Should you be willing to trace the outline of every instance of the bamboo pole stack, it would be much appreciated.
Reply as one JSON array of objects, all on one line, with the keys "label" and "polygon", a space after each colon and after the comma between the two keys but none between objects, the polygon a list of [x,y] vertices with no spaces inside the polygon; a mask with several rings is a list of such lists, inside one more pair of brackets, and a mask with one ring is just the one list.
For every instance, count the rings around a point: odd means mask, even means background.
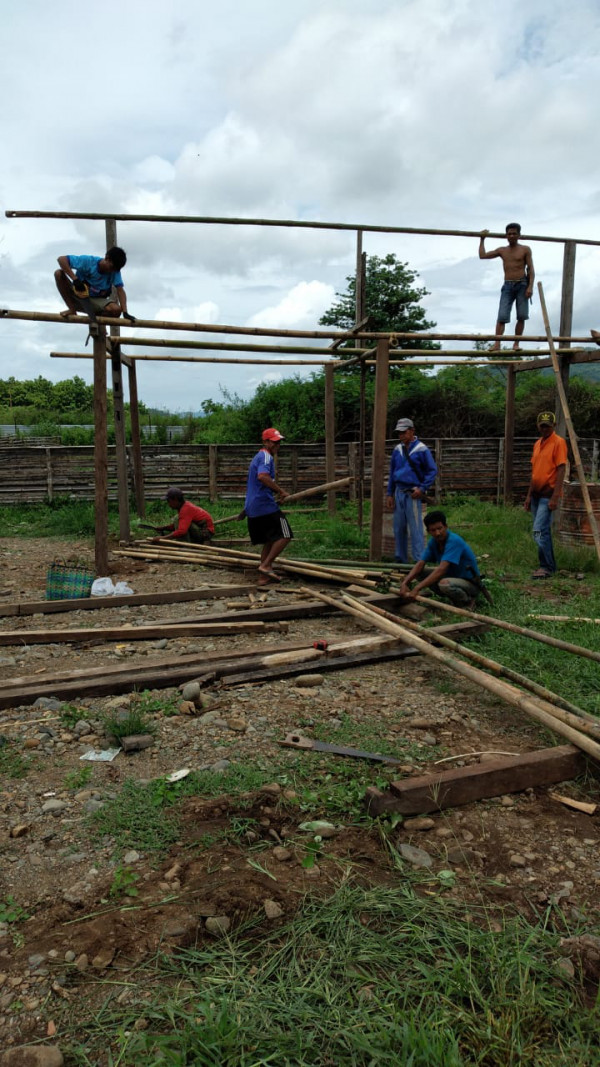
[{"label": "bamboo pole stack", "polygon": [[398,638],[440,664],[459,674],[514,706],[524,711],[542,725],[559,733],[596,760],[600,762],[600,744],[587,734],[583,729],[590,724],[579,721],[576,728],[563,720],[569,714],[549,703],[526,696],[516,687],[491,676],[484,671],[465,663],[448,653],[434,647],[427,641],[404,626],[381,617],[367,606],[357,601],[353,606],[345,600],[336,599],[314,591],[314,596],[326,603],[333,604],[362,621],[370,624]]}]

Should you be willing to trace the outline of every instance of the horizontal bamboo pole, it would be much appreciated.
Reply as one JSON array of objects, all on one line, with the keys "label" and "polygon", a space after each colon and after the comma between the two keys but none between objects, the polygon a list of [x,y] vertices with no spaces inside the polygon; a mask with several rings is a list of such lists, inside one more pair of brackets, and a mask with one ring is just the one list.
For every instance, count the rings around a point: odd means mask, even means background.
[{"label": "horizontal bamboo pole", "polygon": [[[213,341],[179,340],[160,338],[148,338],[129,337],[122,339],[121,344],[129,346],[144,346],[166,348],[204,350],[211,349],[219,351],[263,352],[297,355],[324,355],[331,356],[331,351],[329,347],[324,347],[298,344],[294,345],[270,345],[262,343],[253,344],[245,342],[219,342]],[[353,355],[361,355],[367,350],[361,347],[347,349]],[[135,353],[129,353],[130,358],[136,358]],[[147,356],[138,358],[152,358],[151,354]],[[322,362],[331,362],[331,358]]]},{"label": "horizontal bamboo pole", "polygon": [[[389,226],[304,220],[208,216],[108,213],[5,210],[5,217],[11,218],[81,219],[172,223],[179,224],[184,223],[221,225],[296,228],[387,233],[432,236],[452,236],[479,239],[482,231]],[[596,246],[600,245],[600,241],[587,238],[577,238],[522,234],[521,240],[563,244],[568,241],[580,244]],[[506,240],[506,233],[489,231],[485,236],[491,239]]]},{"label": "horizontal bamboo pole", "polygon": [[528,618],[548,621],[577,623],[600,624],[600,618],[584,617],[574,616],[576,617],[544,614],[528,614]]},{"label": "horizontal bamboo pole", "polygon": [[[271,366],[275,365],[290,366],[325,366],[331,364],[332,360],[316,359],[251,359],[186,355],[141,354],[133,353],[126,358],[133,362],[149,361],[164,362],[199,363],[205,363],[239,365],[264,365]],[[51,351],[49,357],[57,359],[93,359],[91,354],[80,352],[57,352]],[[107,354],[107,359],[112,358]]]},{"label": "horizontal bamboo pole", "polygon": [[[465,618],[483,622],[496,627],[524,636],[567,652],[600,662],[600,653],[550,636],[543,633],[489,616],[470,611],[442,601],[418,595],[414,598],[416,602],[420,603],[432,609],[459,615]],[[400,589],[394,589],[393,591],[400,593]]]},{"label": "horizontal bamboo pole", "polygon": [[[561,708],[565,713],[570,713],[570,717],[563,720],[600,739],[600,720],[557,694],[498,662],[482,655],[470,647],[462,645],[450,638],[436,634],[435,642],[478,664],[495,675],[504,677],[539,697],[551,707]],[[427,640],[433,640],[434,636],[429,629],[409,619],[399,618],[379,607],[369,604],[368,610],[390,621],[403,625]],[[342,599],[357,607],[366,606],[360,601],[342,591]],[[590,729],[586,731],[583,725],[579,725],[578,719],[584,721]]]},{"label": "horizontal bamboo pole", "polygon": [[[340,491],[349,486],[353,479],[349,477],[322,484],[288,495],[285,499],[284,504],[292,503],[316,494],[332,491]],[[222,524],[234,521],[240,521],[240,515],[243,519],[242,511],[233,515],[216,520],[214,525]]]},{"label": "horizontal bamboo pole", "polygon": [[362,607],[357,609],[344,602],[315,591],[312,596],[326,603],[338,607],[363,621],[369,621],[378,628],[398,638],[433,660],[522,710],[544,726],[560,734],[596,760],[600,762],[600,745],[588,736],[545,711],[533,700],[525,696],[512,686],[489,675],[484,671],[460,661],[448,653],[434,647],[430,643],[404,627],[380,617]]},{"label": "horizontal bamboo pole", "polygon": [[[201,332],[243,335],[328,339],[347,338],[347,331],[325,330],[306,331],[283,329],[232,326],[228,325],[139,319],[134,324],[123,318],[117,319],[98,315],[97,322],[109,326],[117,325],[122,329],[152,329],[186,332]],[[393,337],[398,341],[407,340],[423,340],[492,341],[496,339],[495,334],[468,334],[421,332],[413,333],[361,331],[354,339],[371,341]],[[0,307],[0,318],[15,320],[55,322],[74,325],[90,324],[87,316],[72,316],[66,319],[56,313],[24,311]],[[589,337],[561,336],[554,340],[568,344],[586,344],[590,342]],[[547,343],[544,335],[528,335],[527,342]],[[503,342],[522,340],[517,335],[503,334]],[[128,345],[127,334],[122,334],[119,339],[120,344]]]}]

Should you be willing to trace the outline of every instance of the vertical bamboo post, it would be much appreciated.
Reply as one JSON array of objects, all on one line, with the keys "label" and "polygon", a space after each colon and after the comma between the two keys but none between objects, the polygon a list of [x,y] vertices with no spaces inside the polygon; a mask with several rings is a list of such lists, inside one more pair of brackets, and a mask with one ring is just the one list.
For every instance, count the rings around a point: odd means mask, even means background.
[{"label": "vertical bamboo post", "polygon": [[382,526],[384,502],[384,476],[389,374],[389,339],[385,338],[377,341],[376,364],[375,395],[373,422],[373,439],[371,493],[370,560],[380,560],[382,551]]},{"label": "vertical bamboo post", "polygon": [[128,379],[129,389],[133,468],[134,476],[134,488],[137,514],[141,518],[145,518],[145,506],[143,462],[141,443],[136,365],[135,360],[132,359],[128,367]]},{"label": "vertical bamboo post", "polygon": [[217,453],[217,446],[214,444],[209,444],[208,449],[208,470],[209,492],[209,499],[211,503],[217,502],[218,497],[217,470],[217,464],[218,460]]},{"label": "vertical bamboo post", "polygon": [[[115,443],[120,540],[130,541],[129,491],[127,470],[126,437],[121,358],[118,339],[110,346]],[[115,219],[105,219],[106,250],[117,244],[117,225]],[[110,328],[112,336],[118,338],[120,334],[120,328],[116,325]]]},{"label": "vertical bamboo post", "polygon": [[359,417],[358,479],[358,515],[357,519],[359,529],[362,533],[364,519],[365,475],[366,424],[366,376],[367,370],[364,359],[360,361]]},{"label": "vertical bamboo post", "polygon": [[[575,241],[570,240],[564,242],[561,306],[559,333],[562,337],[571,336],[572,330],[574,290],[576,251],[577,246]],[[568,395],[570,367],[571,362],[569,356],[561,353],[560,360],[560,375],[565,395]],[[562,404],[558,402],[556,414],[557,421],[556,430],[561,436],[565,435],[566,425],[564,411]],[[560,347],[570,347],[570,342],[562,342]]]},{"label": "vertical bamboo post", "polygon": [[47,490],[48,500],[50,504],[53,503],[54,498],[53,485],[53,474],[52,463],[51,448],[47,446],[45,450],[46,460]]},{"label": "vertical bamboo post", "polygon": [[104,327],[98,327],[97,335],[93,337],[94,355],[94,462],[95,484],[95,567],[97,576],[106,576],[108,572],[108,502],[107,479],[107,411],[106,332]]},{"label": "vertical bamboo post", "polygon": [[[359,429],[359,443],[357,495],[358,503],[357,521],[359,530],[362,531],[364,518],[364,498],[366,419],[366,369],[364,360],[361,360],[360,365]],[[358,229],[357,234],[356,261],[355,310],[355,323],[357,324],[365,319],[366,299],[366,255],[363,251],[363,232]]]},{"label": "vertical bamboo post", "polygon": [[558,392],[575,462],[580,484],[582,496],[589,521],[598,557],[600,560],[600,534],[593,510],[581,457],[579,450],[577,437],[572,422],[566,393],[561,375],[561,371],[551,330],[545,301],[542,283],[538,281],[538,288],[544,323],[557,385]]},{"label": "vertical bamboo post", "polygon": [[440,504],[442,493],[442,487],[443,475],[442,466],[443,460],[442,439],[435,439],[435,458],[438,472],[434,486],[434,500],[437,506]]},{"label": "vertical bamboo post", "polygon": [[514,366],[507,366],[505,413],[503,472],[503,501],[506,506],[513,502],[513,484],[514,442],[516,371]]},{"label": "vertical bamboo post", "polygon": [[[326,482],[331,482],[335,480],[335,414],[334,391],[334,365],[325,365],[325,444],[326,466]],[[327,492],[328,514],[332,517],[336,512],[336,496],[335,491]]]},{"label": "vertical bamboo post", "polygon": [[290,457],[291,471],[291,489],[292,495],[298,491],[298,454],[297,447],[294,447]]}]

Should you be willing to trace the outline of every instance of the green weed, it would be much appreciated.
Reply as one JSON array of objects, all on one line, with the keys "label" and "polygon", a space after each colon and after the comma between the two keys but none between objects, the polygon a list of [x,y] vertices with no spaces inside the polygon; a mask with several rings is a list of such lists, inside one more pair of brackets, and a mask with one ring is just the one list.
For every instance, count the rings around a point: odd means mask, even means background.
[{"label": "green weed", "polygon": [[22,922],[29,918],[27,911],[20,906],[10,894],[4,900],[0,900],[0,922],[10,924]]},{"label": "green weed", "polygon": [[64,783],[66,789],[73,790],[83,789],[91,780],[93,773],[92,767],[84,767],[70,772],[65,776]]},{"label": "green weed", "polygon": [[15,779],[24,778],[30,769],[31,765],[31,760],[23,757],[14,744],[3,739],[4,743],[0,743],[0,778],[4,776]]},{"label": "green weed", "polygon": [[180,699],[176,695],[168,696],[165,694],[153,695],[149,690],[145,690],[135,695],[134,702],[136,710],[141,714],[146,716],[151,715],[162,715],[167,717],[179,714],[179,705]]},{"label": "green weed", "polygon": [[119,865],[115,870],[109,892],[109,898],[125,896],[133,898],[140,894],[136,884],[140,878],[139,874],[127,866]]},{"label": "green weed", "polygon": [[128,711],[128,715],[120,715],[116,710],[105,713],[102,719],[102,724],[107,736],[113,737],[118,741],[125,737],[146,734],[156,734],[156,725],[145,712],[133,704]]},{"label": "green weed", "polygon": [[60,716],[60,723],[67,729],[72,730],[78,722],[85,718],[85,713],[83,709],[71,704],[66,703],[61,705]]}]

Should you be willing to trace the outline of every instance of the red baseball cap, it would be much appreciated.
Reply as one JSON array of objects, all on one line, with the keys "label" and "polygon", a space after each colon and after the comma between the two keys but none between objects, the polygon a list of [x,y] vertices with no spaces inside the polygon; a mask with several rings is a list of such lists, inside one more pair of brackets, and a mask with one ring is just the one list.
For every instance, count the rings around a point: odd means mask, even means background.
[{"label": "red baseball cap", "polygon": [[266,428],[262,433],[262,441],[271,441],[275,442],[285,439],[281,433],[274,427]]}]

